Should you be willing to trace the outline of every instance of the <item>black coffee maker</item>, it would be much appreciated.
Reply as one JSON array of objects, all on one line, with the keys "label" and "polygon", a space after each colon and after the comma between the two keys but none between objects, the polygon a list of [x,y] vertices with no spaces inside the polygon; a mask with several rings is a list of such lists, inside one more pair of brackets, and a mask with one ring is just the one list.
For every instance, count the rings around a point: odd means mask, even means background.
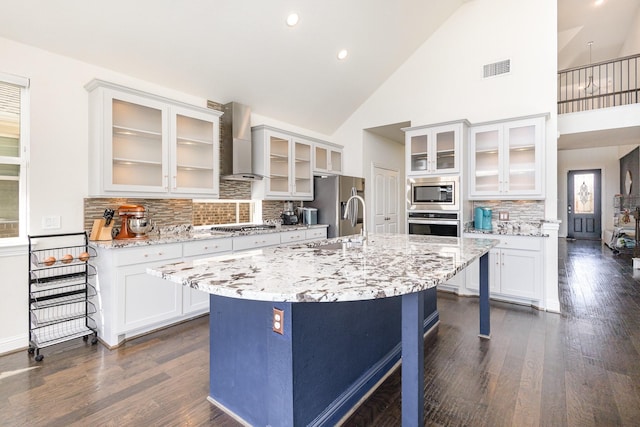
[{"label": "black coffee maker", "polygon": [[295,225],[299,223],[299,219],[294,210],[293,206],[293,202],[289,201],[284,202],[284,206],[283,211],[281,215],[282,223],[284,225]]}]

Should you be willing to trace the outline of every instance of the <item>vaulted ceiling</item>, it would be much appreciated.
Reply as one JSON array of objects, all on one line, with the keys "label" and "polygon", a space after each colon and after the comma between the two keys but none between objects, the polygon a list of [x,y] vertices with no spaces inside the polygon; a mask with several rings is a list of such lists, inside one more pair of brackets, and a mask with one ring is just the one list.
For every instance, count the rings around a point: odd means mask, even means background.
[{"label": "vaulted ceiling", "polygon": [[[0,36],[94,64],[204,98],[222,102],[237,101],[251,106],[254,113],[330,135],[464,2],[482,0],[268,0],[113,0],[106,2],[79,0],[0,0]],[[593,0],[559,0],[559,69],[588,63],[586,41],[594,40],[593,55],[595,61],[616,56],[625,40],[633,14],[639,8],[640,0],[608,0],[598,9],[592,7]],[[291,29],[284,21],[291,11],[299,13],[300,22]],[[347,59],[340,61],[335,57],[342,48],[349,50]]]}]

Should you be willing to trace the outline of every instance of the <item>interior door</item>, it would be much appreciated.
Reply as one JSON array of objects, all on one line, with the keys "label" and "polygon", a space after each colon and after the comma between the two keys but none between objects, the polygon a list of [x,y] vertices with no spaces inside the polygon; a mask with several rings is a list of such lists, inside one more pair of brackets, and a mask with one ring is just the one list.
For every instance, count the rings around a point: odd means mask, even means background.
[{"label": "interior door", "polygon": [[568,172],[567,186],[568,216],[568,238],[598,240],[601,238],[601,172],[598,168],[593,170],[577,170]]},{"label": "interior door", "polygon": [[398,233],[399,229],[398,219],[399,201],[398,194],[399,176],[399,172],[397,171],[374,166],[374,211],[373,215],[374,219],[374,229],[376,233]]}]

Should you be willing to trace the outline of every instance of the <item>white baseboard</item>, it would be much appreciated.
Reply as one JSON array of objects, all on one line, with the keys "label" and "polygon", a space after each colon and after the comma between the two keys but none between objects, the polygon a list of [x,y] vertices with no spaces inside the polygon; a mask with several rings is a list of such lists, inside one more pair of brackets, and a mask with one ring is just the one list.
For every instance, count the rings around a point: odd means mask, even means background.
[{"label": "white baseboard", "polygon": [[27,349],[28,345],[28,335],[27,333],[19,335],[0,339],[0,355],[15,352],[23,349]]},{"label": "white baseboard", "polygon": [[559,301],[554,299],[555,300],[547,300],[546,303],[546,311],[551,312],[557,313],[561,313]]}]

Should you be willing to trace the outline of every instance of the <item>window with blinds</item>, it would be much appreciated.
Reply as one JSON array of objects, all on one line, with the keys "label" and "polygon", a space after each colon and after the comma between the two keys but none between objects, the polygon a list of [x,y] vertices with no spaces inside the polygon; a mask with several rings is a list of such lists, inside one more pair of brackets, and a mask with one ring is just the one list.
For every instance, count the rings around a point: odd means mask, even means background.
[{"label": "window with blinds", "polygon": [[25,112],[28,80],[0,73],[0,237],[1,241],[8,239],[26,237],[26,159],[27,155],[25,131],[27,114]]}]

